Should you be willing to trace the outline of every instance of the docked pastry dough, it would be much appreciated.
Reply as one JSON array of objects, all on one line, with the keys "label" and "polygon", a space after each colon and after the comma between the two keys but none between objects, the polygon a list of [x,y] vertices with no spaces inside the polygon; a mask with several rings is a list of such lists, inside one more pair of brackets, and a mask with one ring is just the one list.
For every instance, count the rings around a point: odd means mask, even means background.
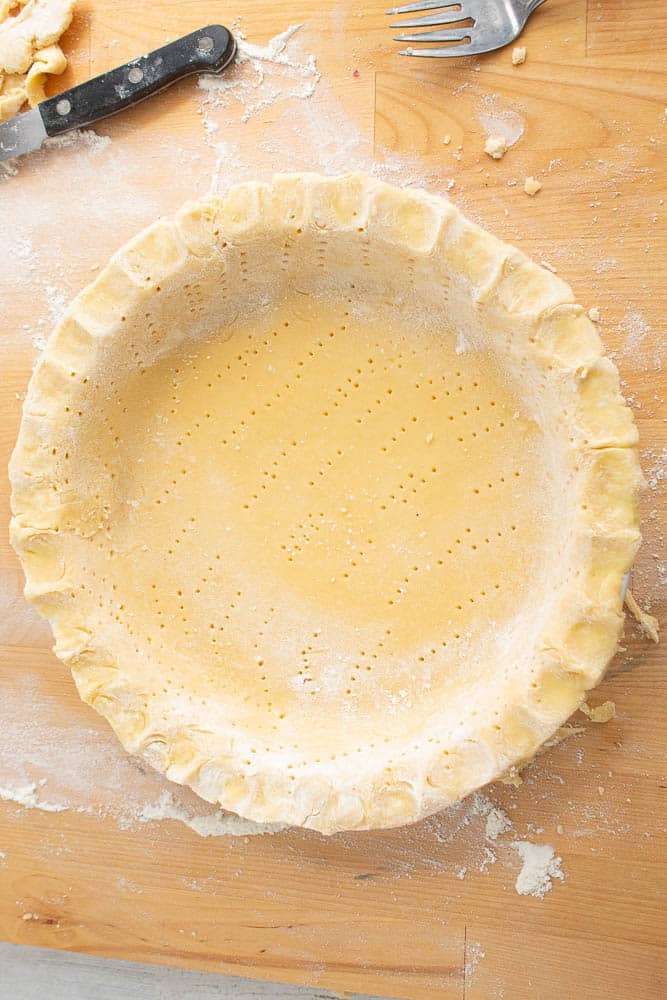
[{"label": "docked pastry dough", "polygon": [[44,85],[47,75],[64,73],[67,61],[57,42],[70,24],[75,0],[0,0],[0,121],[15,115],[26,101],[33,107],[45,98]]},{"label": "docked pastry dough", "polygon": [[596,686],[615,650],[622,622],[621,583],[638,547],[636,429],[595,329],[565,283],[465,219],[449,202],[416,190],[400,190],[357,173],[336,179],[304,174],[236,186],[223,198],[187,204],[172,221],[158,221],[117,253],[95,282],[75,299],[32,376],[12,466],[12,541],[26,569],[26,595],[52,623],[58,656],[71,667],[80,695],[108,719],[126,748],[208,800],[256,821],[281,821],[328,832],[405,824],[440,809],[530,759]]}]

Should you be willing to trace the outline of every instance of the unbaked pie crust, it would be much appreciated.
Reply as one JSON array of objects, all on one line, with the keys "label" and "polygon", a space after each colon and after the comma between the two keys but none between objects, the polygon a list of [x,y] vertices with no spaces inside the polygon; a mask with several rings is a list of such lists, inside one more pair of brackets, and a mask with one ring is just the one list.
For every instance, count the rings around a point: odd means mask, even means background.
[{"label": "unbaked pie crust", "polygon": [[601,680],[622,628],[621,582],[638,548],[636,428],[597,333],[563,281],[466,220],[451,203],[418,190],[399,190],[360,174],[331,179],[304,173],[233,187],[224,198],[187,204],[172,221],[158,221],[125,246],[68,310],[32,376],[11,469],[13,500],[12,540],[27,574],[26,594],[53,626],[56,653],[72,670],[80,695],[108,719],[126,749],[208,800],[256,821],[293,823],[325,832],[407,824],[454,802],[533,756]]}]

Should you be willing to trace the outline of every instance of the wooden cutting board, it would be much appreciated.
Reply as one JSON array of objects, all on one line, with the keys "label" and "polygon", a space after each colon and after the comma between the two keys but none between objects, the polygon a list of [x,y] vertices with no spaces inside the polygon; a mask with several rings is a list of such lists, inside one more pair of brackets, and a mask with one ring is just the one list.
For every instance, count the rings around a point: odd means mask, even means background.
[{"label": "wooden cutting board", "polygon": [[[524,772],[524,784],[490,788],[488,797],[506,812],[513,826],[494,841],[485,837],[484,799],[406,830],[326,837],[301,831],[254,837],[203,837],[178,819],[154,821],[122,807],[141,788],[158,800],[168,785],[124,758],[102,720],[79,702],[70,678],[51,653],[49,631],[23,603],[21,573],[5,537],[0,541],[2,676],[0,786],[32,785],[35,802],[69,805],[57,813],[0,801],[0,938],[10,941],[405,998],[653,1000],[666,996],[665,896],[667,887],[665,653],[628,620],[624,645],[592,703],[614,700],[618,717],[598,726],[576,717],[586,731],[550,750]],[[202,2],[83,0],[64,42],[71,66],[53,92],[216,19],[231,25],[237,15],[249,40],[262,44],[292,24],[304,24],[287,49],[294,67],[265,64],[266,77],[241,66],[238,88],[218,96],[218,107],[202,106],[205,94],[190,80],[96,130],[112,143],[82,142],[35,156],[0,181],[0,345],[2,352],[0,448],[8,460],[20,418],[20,405],[38,345],[62,303],[88,282],[116,247],[154,217],[228,179],[306,167],[336,171],[377,161],[384,176],[417,181],[449,193],[472,217],[550,266],[573,285],[580,302],[601,308],[603,338],[617,361],[638,421],[647,480],[644,545],[635,572],[634,591],[660,618],[665,608],[664,494],[665,420],[665,120],[667,12],[661,4],[602,0],[548,0],[523,35],[528,61],[513,68],[509,49],[474,61],[399,59],[380,0],[360,4],[275,0],[222,6]],[[518,840],[553,845],[564,875],[542,899],[517,894]],[[500,129],[521,136],[502,161],[493,162],[482,151],[487,134]],[[529,173],[544,185],[535,199],[521,190]],[[181,817],[196,813],[195,797],[180,798]],[[2,484],[2,521],[9,518],[7,488]],[[320,82],[306,60],[315,54]]]}]

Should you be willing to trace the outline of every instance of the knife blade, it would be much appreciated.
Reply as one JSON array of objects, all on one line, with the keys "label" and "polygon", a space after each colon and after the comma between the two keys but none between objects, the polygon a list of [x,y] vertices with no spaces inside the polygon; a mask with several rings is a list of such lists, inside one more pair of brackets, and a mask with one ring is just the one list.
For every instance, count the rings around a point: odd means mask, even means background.
[{"label": "knife blade", "polygon": [[47,132],[37,107],[0,124],[0,161],[12,158],[38,149],[47,136]]},{"label": "knife blade", "polygon": [[0,124],[0,162],[37,150],[46,138],[56,136],[72,129],[84,127],[132,106],[191,74],[201,72],[220,73],[233,61],[236,51],[236,42],[229,30],[221,25],[209,25],[42,102],[33,109]]}]

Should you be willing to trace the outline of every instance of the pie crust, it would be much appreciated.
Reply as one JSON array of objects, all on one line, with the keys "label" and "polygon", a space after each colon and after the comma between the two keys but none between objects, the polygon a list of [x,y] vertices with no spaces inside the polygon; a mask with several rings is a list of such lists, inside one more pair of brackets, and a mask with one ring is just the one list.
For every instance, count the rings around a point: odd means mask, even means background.
[{"label": "pie crust", "polygon": [[637,433],[613,364],[603,356],[598,334],[565,282],[467,220],[446,200],[356,174],[335,178],[303,173],[235,186],[225,197],[186,204],[172,221],[159,220],[126,245],[71,305],[32,375],[10,472],[13,487],[11,539],[26,571],[26,596],[52,624],[57,655],[70,667],[81,697],[107,718],[126,749],[201,796],[252,820],[300,825],[324,832],[404,825],[441,809],[531,758],[597,685],[616,649],[622,624],[621,584],[639,546]]}]

